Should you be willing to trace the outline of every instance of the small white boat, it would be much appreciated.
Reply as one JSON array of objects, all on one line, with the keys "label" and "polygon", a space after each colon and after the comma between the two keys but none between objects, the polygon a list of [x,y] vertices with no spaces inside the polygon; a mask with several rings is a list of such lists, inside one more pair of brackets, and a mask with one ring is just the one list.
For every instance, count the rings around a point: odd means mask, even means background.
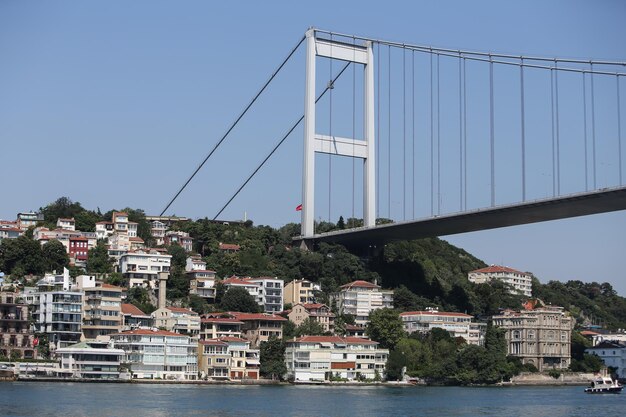
[{"label": "small white boat", "polygon": [[591,382],[591,386],[585,389],[585,393],[620,393],[624,387],[617,382],[618,381],[614,381],[609,377],[599,377]]}]

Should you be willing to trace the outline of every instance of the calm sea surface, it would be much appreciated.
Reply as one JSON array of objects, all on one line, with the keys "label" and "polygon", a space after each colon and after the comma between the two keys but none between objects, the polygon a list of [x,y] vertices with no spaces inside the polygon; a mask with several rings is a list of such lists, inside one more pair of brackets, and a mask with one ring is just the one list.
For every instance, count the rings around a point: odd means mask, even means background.
[{"label": "calm sea surface", "polygon": [[0,386],[0,416],[156,416],[218,416],[222,417],[237,416],[360,416],[496,416],[500,417],[513,416],[533,417],[538,416],[623,416],[626,411],[626,394],[590,395],[583,393],[583,387],[527,387],[485,388],[429,387],[332,387],[310,386],[223,386],[119,384],[43,383],[35,382],[2,382]]}]

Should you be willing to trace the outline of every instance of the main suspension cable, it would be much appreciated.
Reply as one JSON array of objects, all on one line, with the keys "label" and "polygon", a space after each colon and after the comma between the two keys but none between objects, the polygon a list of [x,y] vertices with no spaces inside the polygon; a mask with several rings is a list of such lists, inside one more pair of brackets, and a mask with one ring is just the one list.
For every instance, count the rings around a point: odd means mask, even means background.
[{"label": "main suspension cable", "polygon": [[279,66],[272,74],[262,87],[231,125],[226,132],[214,146],[209,153],[199,165],[193,173],[165,207],[160,214],[161,217],[178,197],[191,181],[208,160],[225,140],[234,128],[244,116],[281,70],[286,64],[307,37],[304,35]]},{"label": "main suspension cable", "polygon": [[[292,125],[292,126],[272,150],[243,183],[216,215],[212,219],[216,220],[218,216],[222,213],[241,191],[264,165],[303,120],[305,115],[302,115],[300,119]],[[316,104],[326,93],[337,80],[341,76],[351,63],[347,63],[337,75],[326,87],[319,95],[315,101]]]}]

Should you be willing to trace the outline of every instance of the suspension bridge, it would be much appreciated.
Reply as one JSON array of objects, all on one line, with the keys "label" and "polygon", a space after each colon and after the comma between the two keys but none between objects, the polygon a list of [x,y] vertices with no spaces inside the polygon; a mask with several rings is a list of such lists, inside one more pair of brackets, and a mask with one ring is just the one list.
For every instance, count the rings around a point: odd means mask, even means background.
[{"label": "suspension bridge", "polygon": [[[298,42],[165,207],[162,216],[255,105],[288,62],[304,47],[304,104],[302,116],[285,127],[285,132],[213,217],[219,217],[290,137],[302,134],[301,236],[295,240],[311,248],[316,242],[334,242],[352,246],[379,246],[389,241],[438,236],[566,218],[626,209],[626,190],[623,171],[622,98],[626,62],[532,56],[451,49],[382,40],[310,28]],[[321,233],[316,229],[325,213],[331,222],[334,196],[339,195],[338,209],[352,220],[350,229]]]}]

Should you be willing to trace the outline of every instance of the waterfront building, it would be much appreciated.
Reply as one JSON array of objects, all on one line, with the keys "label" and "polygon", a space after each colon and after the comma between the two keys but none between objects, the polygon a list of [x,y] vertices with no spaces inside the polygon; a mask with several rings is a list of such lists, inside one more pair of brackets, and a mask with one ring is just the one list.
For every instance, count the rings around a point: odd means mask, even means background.
[{"label": "waterfront building", "polygon": [[200,340],[218,339],[225,337],[231,337],[242,338],[242,327],[244,322],[237,319],[232,315],[225,313],[211,313],[204,315],[201,319]]},{"label": "waterfront building", "polygon": [[288,319],[298,326],[302,324],[306,319],[310,319],[320,324],[325,332],[334,332],[334,324],[335,314],[332,313],[329,307],[324,304],[314,303],[316,304],[305,304],[299,303],[294,306],[288,314]]},{"label": "waterfront building", "polygon": [[601,358],[606,366],[616,368],[617,377],[621,379],[626,379],[626,342],[620,341],[613,341],[605,340],[584,351],[590,354],[594,354]]},{"label": "waterfront building", "polygon": [[499,315],[492,317],[494,326],[502,328],[506,331],[505,335],[507,343],[509,355],[519,357],[523,363],[533,365],[540,371],[552,369],[567,369],[571,362],[571,333],[574,326],[574,320],[564,311],[563,307],[551,306],[537,306],[533,303],[526,303],[526,310],[519,311],[505,310]]},{"label": "waterfront building", "polygon": [[428,308],[424,311],[403,312],[400,315],[405,331],[410,334],[416,332],[424,334],[428,333],[434,328],[440,328],[447,331],[451,337],[462,337],[468,344],[483,345],[487,327],[487,323],[476,323],[472,322],[473,316],[462,313],[448,312],[440,312],[435,308]]},{"label": "waterfront building", "polygon": [[129,330],[137,328],[148,328],[153,327],[153,321],[151,316],[145,313],[133,304],[125,303],[121,303],[122,325],[122,330]]},{"label": "waterfront building", "polygon": [[52,351],[53,350],[71,345],[80,341],[82,334],[82,325],[83,293],[78,291],[55,290],[51,291],[38,292],[31,289],[27,289],[24,294],[24,298],[28,304],[31,304],[31,315],[36,333],[46,333]]},{"label": "waterfront building", "polygon": [[249,341],[253,347],[258,347],[263,342],[268,341],[271,336],[281,339],[283,335],[283,326],[287,319],[278,315],[267,313],[250,313],[230,312],[229,314],[239,321],[243,322],[242,328],[242,336]]},{"label": "waterfront building", "polygon": [[307,304],[315,303],[315,293],[321,291],[321,285],[305,279],[295,279],[284,285],[284,298],[285,303],[294,305],[300,303]]},{"label": "waterfront building", "polygon": [[115,286],[98,282],[97,285],[81,288],[84,293],[83,320],[82,328],[83,334],[86,339],[95,339],[99,336],[104,336],[120,332],[122,325],[121,304],[122,288]]},{"label": "waterfront building", "polygon": [[197,380],[197,342],[188,336],[163,330],[149,329],[135,329],[111,335],[115,348],[121,349],[125,352],[123,363],[130,367],[132,378],[143,379],[153,379],[158,378],[168,380]]},{"label": "waterfront building", "polygon": [[0,294],[0,356],[11,359],[35,359],[37,355],[36,350],[37,343],[31,328],[29,319],[28,306],[21,298],[17,292],[1,291]]},{"label": "waterfront building", "polygon": [[489,282],[492,280],[498,280],[508,285],[512,294],[521,294],[527,297],[532,297],[532,278],[530,274],[518,271],[508,267],[492,265],[488,267],[468,272],[468,281],[478,284]]},{"label": "waterfront building", "polygon": [[103,342],[92,340],[88,340],[62,348],[56,350],[55,355],[60,361],[60,375],[78,378],[95,379],[120,379],[120,365],[125,353],[122,349],[116,349],[111,347],[107,342]]},{"label": "waterfront building", "polygon": [[340,377],[351,381],[364,379],[373,380],[377,378],[384,378],[386,361],[390,350],[378,348],[378,342],[356,337],[322,336],[305,336],[300,338],[292,340],[286,342],[285,360],[287,368],[287,376],[297,381],[320,381],[329,380],[334,377]]},{"label": "waterfront building", "polygon": [[348,284],[341,286],[341,290],[335,297],[338,309],[344,314],[350,314],[354,316],[356,325],[364,326],[368,323],[370,311],[383,308],[393,308],[393,291],[387,290],[381,290],[381,287],[373,283],[361,280],[357,280]]},{"label": "waterfront building", "polygon": [[198,338],[201,320],[199,314],[187,308],[169,307],[163,307],[154,311],[151,316],[156,327]]},{"label": "waterfront building", "polygon": [[227,379],[234,380],[251,379],[255,380],[259,379],[259,369],[260,365],[259,356],[259,349],[250,349],[250,343],[248,340],[236,337],[222,337],[220,338],[203,340],[199,341],[198,352],[198,368],[202,377],[214,379]]}]

